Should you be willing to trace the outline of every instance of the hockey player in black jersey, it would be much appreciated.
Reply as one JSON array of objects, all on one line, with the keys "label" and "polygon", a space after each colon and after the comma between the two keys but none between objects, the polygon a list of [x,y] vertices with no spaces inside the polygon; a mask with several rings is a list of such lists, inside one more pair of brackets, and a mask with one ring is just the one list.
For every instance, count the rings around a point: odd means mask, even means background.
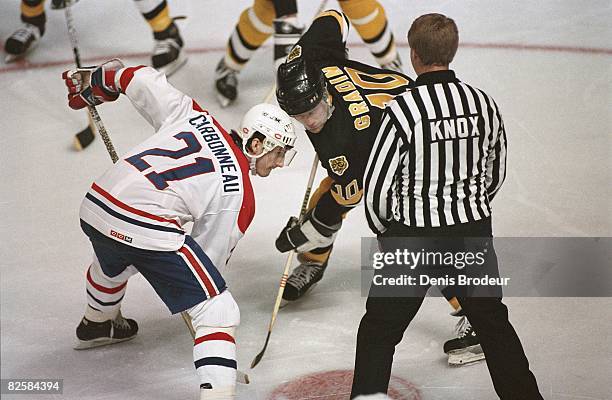
[{"label": "hockey player in black jersey", "polygon": [[[412,82],[410,78],[398,72],[370,66],[347,58],[346,45],[349,25],[347,16],[337,11],[329,10],[320,14],[277,70],[277,99],[280,106],[303,125],[327,174],[310,199],[306,216],[300,224],[293,217],[276,240],[276,248],[282,252],[296,249],[300,264],[292,271],[283,294],[283,301],[296,301],[321,280],[326,269],[336,235],[341,227],[344,216],[361,201],[363,190],[363,176],[368,158],[376,136],[384,107],[397,95],[407,90]],[[461,365],[485,359],[476,334],[463,314],[460,306],[453,294],[441,290],[455,311],[451,314],[461,318],[457,326],[457,337],[445,343],[444,350],[449,356],[449,365]]]},{"label": "hockey player in black jersey", "polygon": [[360,202],[362,195],[362,178],[368,156],[377,134],[378,124],[386,104],[395,96],[404,92],[411,81],[406,75],[390,70],[385,70],[347,59],[345,49],[349,26],[348,18],[338,11],[329,10],[318,16],[278,69],[276,95],[280,106],[303,125],[328,176],[324,179],[311,198],[308,211],[302,223],[298,224],[292,219],[275,243],[280,252],[297,249],[300,263],[293,271],[287,282],[283,297],[288,302],[299,298],[321,279],[326,268],[336,234],[341,226],[344,215]]}]

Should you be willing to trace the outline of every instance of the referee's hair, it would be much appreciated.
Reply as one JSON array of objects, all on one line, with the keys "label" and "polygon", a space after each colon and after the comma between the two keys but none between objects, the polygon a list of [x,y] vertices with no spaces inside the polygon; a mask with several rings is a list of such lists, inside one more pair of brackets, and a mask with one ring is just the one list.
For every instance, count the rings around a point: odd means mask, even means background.
[{"label": "referee's hair", "polygon": [[459,37],[457,27],[453,19],[441,14],[433,13],[429,13],[421,16],[415,19],[410,28],[407,35],[409,45],[416,53],[424,65],[433,65],[448,66],[455,56],[458,46]]}]

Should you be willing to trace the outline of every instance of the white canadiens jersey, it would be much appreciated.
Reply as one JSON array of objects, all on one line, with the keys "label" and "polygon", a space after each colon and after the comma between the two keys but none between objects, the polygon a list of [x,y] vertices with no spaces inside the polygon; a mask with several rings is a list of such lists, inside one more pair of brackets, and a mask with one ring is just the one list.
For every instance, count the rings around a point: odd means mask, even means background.
[{"label": "white canadiens jersey", "polygon": [[81,205],[80,218],[103,234],[126,245],[148,250],[177,251],[183,244],[185,236],[185,224],[193,222],[191,235],[218,269],[225,265],[234,247],[243,235],[253,218],[255,208],[253,192],[249,177],[248,160],[221,126],[193,100],[170,85],[163,74],[149,67],[122,68],[116,75],[116,84],[144,117],[156,129],[156,134],[128,152],[111,168],[94,182]]}]

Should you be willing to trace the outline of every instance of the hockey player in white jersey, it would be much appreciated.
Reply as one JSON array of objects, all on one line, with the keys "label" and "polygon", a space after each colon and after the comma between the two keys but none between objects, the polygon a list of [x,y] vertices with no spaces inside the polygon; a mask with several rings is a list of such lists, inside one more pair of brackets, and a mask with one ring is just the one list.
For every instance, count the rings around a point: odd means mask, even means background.
[{"label": "hockey player in white jersey", "polygon": [[[136,335],[138,328],[136,321],[121,316],[120,307],[128,279],[133,274],[140,273],[148,280],[172,313],[187,311],[196,333],[194,344],[194,362],[200,381],[201,399],[234,399],[236,377],[236,359],[235,330],[240,321],[239,310],[222,276],[223,269],[239,239],[243,236],[254,216],[255,204],[249,173],[265,177],[275,168],[289,164],[295,153],[293,148],[296,137],[290,117],[277,106],[266,104],[256,105],[244,116],[239,133],[229,133],[205,110],[192,99],[170,85],[162,73],[145,66],[125,68],[119,60],[112,60],[98,67],[64,72],[63,78],[69,90],[69,106],[75,109],[117,99],[121,93],[126,95],[138,111],[155,129],[155,134],[128,152],[92,184],[82,203],[80,211],[81,226],[93,245],[94,253],[93,261],[86,274],[87,304],[85,314],[76,331],[79,350],[131,339]],[[193,223],[190,234],[184,226]]]}]

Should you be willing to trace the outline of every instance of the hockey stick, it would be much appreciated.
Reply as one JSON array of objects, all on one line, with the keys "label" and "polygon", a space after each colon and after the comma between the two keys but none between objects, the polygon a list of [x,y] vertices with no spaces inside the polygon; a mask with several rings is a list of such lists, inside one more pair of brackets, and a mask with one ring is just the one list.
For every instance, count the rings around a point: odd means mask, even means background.
[{"label": "hockey stick", "polygon": [[[285,287],[288,277],[289,270],[295,251],[291,251],[288,255],[287,259],[281,279],[279,288],[272,314],[265,343],[261,351],[256,355],[251,364],[251,369],[255,367],[261,360],[267,348],[275,322],[280,306]],[[300,210],[299,219],[301,221],[306,212],[311,190],[312,188],[319,160],[317,155],[315,154],[306,190]]]},{"label": "hockey stick", "polygon": [[[93,114],[90,109],[88,116],[89,123],[87,127],[82,130],[75,135],[73,144],[76,150],[82,150],[91,144],[95,138],[96,128],[94,121]],[[80,56],[78,48],[78,44],[71,11],[71,5],[66,5],[65,9],[65,16],[67,24],[69,38],[72,48],[77,68],[81,68]]]},{"label": "hockey stick", "polygon": [[[287,259],[281,279],[277,296],[271,317],[265,342],[262,349],[254,358],[251,364],[251,370],[261,361],[269,343],[272,331],[280,306],[288,277],[289,269],[291,265],[295,251],[291,251],[288,255]],[[315,176],[319,159],[317,154],[315,154],[306,190],[300,211],[299,220],[301,220],[305,214],[307,209],[307,206]],[[322,0],[313,18],[313,20],[323,11],[327,4],[327,0]],[[268,102],[274,94],[276,89],[276,83],[274,83],[264,99],[264,102]]]}]

